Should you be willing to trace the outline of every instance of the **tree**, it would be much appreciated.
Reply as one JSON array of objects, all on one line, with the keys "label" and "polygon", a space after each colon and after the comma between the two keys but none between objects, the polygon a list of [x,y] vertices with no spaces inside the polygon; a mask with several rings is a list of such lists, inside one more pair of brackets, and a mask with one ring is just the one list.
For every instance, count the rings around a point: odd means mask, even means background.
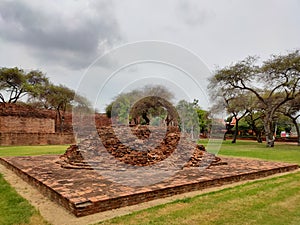
[{"label": "tree", "polygon": [[[118,122],[125,124],[132,121],[136,124],[149,124],[152,117],[160,116],[164,116],[166,120],[170,123],[172,119],[170,113],[166,113],[166,110],[172,111],[171,102],[172,98],[174,97],[172,93],[163,86],[159,85],[154,86],[152,85],[147,85],[142,88],[130,91],[130,92],[119,94],[106,108],[106,113],[108,117],[118,118]],[[173,116],[173,120],[175,114],[171,113]]]},{"label": "tree", "polygon": [[149,114],[152,117],[161,117],[161,115],[166,116],[166,117],[165,121],[167,126],[171,125],[177,126],[178,124],[178,115],[176,110],[174,106],[168,101],[163,98],[156,96],[150,96],[143,98],[135,103],[131,108],[130,111],[130,118],[134,119],[136,125],[137,121],[140,116],[144,119],[146,125],[150,124]]},{"label": "tree", "polygon": [[[41,71],[35,70],[30,71],[27,73],[23,70],[16,67],[14,68],[0,68],[0,91],[4,91],[0,95],[0,101],[4,103],[15,103],[19,101],[23,97],[27,95],[29,99],[37,95],[41,90],[45,88],[45,86],[49,84],[49,80]],[[6,92],[6,94],[3,93]]]},{"label": "tree", "polygon": [[0,90],[7,92],[8,98],[7,96],[7,100],[5,100],[5,94],[0,93],[0,96],[1,102],[16,103],[21,97],[25,95],[26,92],[25,87],[26,80],[24,71],[19,69],[16,67],[14,68],[1,68],[0,71]]},{"label": "tree", "polygon": [[226,140],[226,136],[227,134],[231,134],[233,133],[232,129],[234,128],[234,125],[232,125],[233,116],[231,114],[231,116],[224,120],[225,124],[225,128],[226,130],[223,137],[224,142]]},{"label": "tree", "polygon": [[245,117],[245,121],[249,126],[254,133],[255,133],[257,142],[260,143],[262,143],[262,137],[263,127],[263,123],[261,113],[252,109],[253,110],[249,110],[247,115]]},{"label": "tree", "polygon": [[241,94],[240,95],[233,98],[225,100],[226,104],[227,112],[232,114],[234,119],[235,119],[235,127],[234,134],[233,138],[232,143],[236,143],[237,136],[239,132],[239,122],[243,117],[247,115],[248,111],[248,105],[244,103],[247,103],[247,95]]},{"label": "tree", "polygon": [[26,77],[26,85],[25,83],[26,91],[27,91],[29,95],[28,100],[30,103],[30,99],[38,97],[42,92],[50,86],[50,82],[48,78],[45,75],[45,74],[40,71],[36,70],[31,70],[33,71],[28,72],[25,77]]},{"label": "tree", "polygon": [[227,112],[232,115],[231,119],[226,126],[226,131],[223,139],[226,140],[226,136],[231,130],[231,122],[234,120],[235,121],[234,132],[232,143],[236,143],[236,141],[239,131],[239,122],[243,117],[247,115],[250,106],[249,103],[249,91],[245,90],[237,90],[229,88],[225,88],[219,85],[219,82],[216,80],[212,80],[208,86],[211,97],[215,100],[215,104],[216,105],[212,106],[214,111],[222,112],[225,108]]},{"label": "tree", "polygon": [[300,82],[300,56],[298,50],[286,55],[274,55],[260,66],[256,66],[257,58],[255,57],[248,57],[244,60],[232,65],[216,71],[212,79],[211,77],[210,83],[218,84],[223,90],[227,90],[231,92],[247,91],[253,93],[257,98],[264,124],[264,128],[268,147],[273,147],[275,140],[273,136],[274,127],[273,126],[273,121],[275,113],[281,106],[294,99],[299,94]]},{"label": "tree", "polygon": [[300,117],[300,96],[299,94],[296,98],[284,105],[280,107],[279,112],[280,112],[291,120],[294,125],[296,129],[297,134],[298,146],[300,146],[300,129],[298,124],[298,120]]},{"label": "tree", "polygon": [[[64,115],[67,110],[70,109],[75,102],[74,100],[75,92],[67,87],[62,85],[56,85],[49,83],[47,83],[47,85],[39,90],[36,91],[34,97],[30,99],[31,103],[36,105],[40,104],[43,108],[56,110],[56,126],[60,132],[63,132]],[[81,98],[77,97],[76,100],[76,105],[85,104],[84,98],[82,96]]]},{"label": "tree", "polygon": [[188,102],[185,100],[180,100],[177,105],[176,108],[179,115],[180,121],[180,127],[182,132],[186,133],[190,133],[193,139],[195,135],[193,134],[197,133],[195,134],[199,133],[200,128],[199,125],[199,119],[197,111],[197,104],[195,101],[192,103]]},{"label": "tree", "polygon": [[64,115],[67,109],[70,109],[73,105],[79,108],[91,109],[90,104],[84,97],[78,95],[74,100],[75,92],[67,87],[62,85],[55,85],[51,83],[44,73],[38,70],[33,70],[26,72],[23,70],[16,67],[14,68],[0,68],[0,102],[7,103],[17,103],[21,99],[26,96],[27,104],[35,105],[36,107],[40,107],[48,109],[55,109],[57,113],[56,120],[56,127],[59,127],[59,131],[63,131]]},{"label": "tree", "polygon": [[199,132],[206,136],[208,132],[209,132],[212,125],[212,121],[209,117],[209,114],[210,115],[208,111],[202,109],[198,104],[198,100],[194,99],[192,103],[185,100],[180,100],[177,105],[176,109],[179,115],[181,132],[190,133],[192,138],[193,139],[198,136]]},{"label": "tree", "polygon": [[198,114],[199,123],[200,133],[204,135],[205,136],[207,136],[210,131],[211,126],[212,124],[212,120],[208,117],[210,117],[210,113],[208,111],[204,110],[197,104],[196,108],[197,116]]}]

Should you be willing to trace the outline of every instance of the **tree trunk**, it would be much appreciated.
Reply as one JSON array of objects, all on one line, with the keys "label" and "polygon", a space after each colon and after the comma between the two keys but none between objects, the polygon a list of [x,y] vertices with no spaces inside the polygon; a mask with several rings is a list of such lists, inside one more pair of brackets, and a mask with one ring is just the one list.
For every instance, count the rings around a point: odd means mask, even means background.
[{"label": "tree trunk", "polygon": [[4,96],[0,93],[0,99],[2,103],[6,103]]},{"label": "tree trunk", "polygon": [[261,133],[259,132],[256,133],[256,138],[258,143],[262,143]]},{"label": "tree trunk", "polygon": [[238,133],[238,124],[239,120],[236,118],[235,130],[233,138],[232,143],[236,143],[236,141]]},{"label": "tree trunk", "polygon": [[255,133],[257,142],[260,143],[262,143],[261,132],[257,127],[256,128],[255,122],[251,124],[252,129]]},{"label": "tree trunk", "polygon": [[264,121],[264,126],[266,138],[266,146],[269,147],[274,147],[275,141],[274,136],[272,130],[272,120],[269,118],[265,118]]},{"label": "tree trunk", "polygon": [[300,146],[300,131],[299,127],[297,123],[297,119],[293,118],[292,117],[292,121],[296,128],[297,136],[298,146]]},{"label": "tree trunk", "polygon": [[59,132],[62,133],[63,131],[63,125],[61,113],[59,108],[57,108],[57,116],[59,128]]},{"label": "tree trunk", "polygon": [[223,140],[226,141],[226,138],[227,130],[224,134]]},{"label": "tree trunk", "polygon": [[148,118],[146,113],[142,113],[142,117],[145,121],[146,125],[149,125],[150,123],[150,119]]}]

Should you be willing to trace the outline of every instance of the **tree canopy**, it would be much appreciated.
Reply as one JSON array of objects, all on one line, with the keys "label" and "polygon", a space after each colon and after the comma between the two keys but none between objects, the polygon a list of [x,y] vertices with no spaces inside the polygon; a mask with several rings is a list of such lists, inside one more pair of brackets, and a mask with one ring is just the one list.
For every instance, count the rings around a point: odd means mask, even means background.
[{"label": "tree canopy", "polygon": [[0,68],[0,101],[4,103],[15,103],[19,101],[23,97],[27,95],[29,98],[36,95],[42,88],[49,84],[49,80],[41,71],[33,70],[26,73],[24,70],[14,67],[16,68]]},{"label": "tree canopy", "polygon": [[192,139],[197,139],[200,131],[203,135],[207,135],[210,129],[211,123],[208,112],[202,109],[198,104],[198,100],[194,100],[192,103],[185,100],[181,100],[175,105],[172,104],[173,94],[163,86],[146,86],[140,89],[133,90],[129,92],[118,95],[106,108],[106,112],[109,117],[117,118],[118,123],[135,125],[140,124],[162,126],[167,125],[178,126],[182,132],[190,134]]},{"label": "tree canopy", "polygon": [[254,100],[257,111],[261,112],[261,117],[263,121],[265,134],[267,141],[267,146],[272,147],[274,146],[274,122],[273,122],[275,115],[279,109],[295,99],[300,95],[300,57],[299,50],[283,55],[273,55],[267,60],[260,65],[257,63],[259,58],[250,56],[243,60],[224,68],[218,69],[210,80],[209,88],[212,93],[215,88],[216,92],[210,96],[216,95],[224,100],[224,102],[234,102],[232,107],[227,104],[225,107],[229,111],[233,107],[235,111],[239,109],[241,101],[248,104],[245,105],[251,106],[252,103],[248,101],[242,100],[245,96],[254,96],[255,100]]},{"label": "tree canopy", "polygon": [[[134,123],[148,124],[150,121],[150,117],[155,117],[159,116],[163,118],[167,116],[166,105],[170,106],[171,102],[174,97],[172,93],[163,86],[157,85],[147,85],[142,88],[130,91],[130,92],[119,94],[106,108],[106,114],[110,117],[118,117],[118,122],[125,124],[134,120]],[[134,110],[131,109],[134,107]]]}]

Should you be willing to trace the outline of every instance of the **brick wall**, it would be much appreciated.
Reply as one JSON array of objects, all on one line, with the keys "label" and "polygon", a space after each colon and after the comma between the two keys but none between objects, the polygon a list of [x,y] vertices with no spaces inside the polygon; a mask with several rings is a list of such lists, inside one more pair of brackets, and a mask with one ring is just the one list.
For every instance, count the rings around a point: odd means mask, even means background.
[{"label": "brick wall", "polygon": [[47,118],[37,118],[29,117],[9,116],[0,116],[0,133],[55,133],[55,123],[53,119]]},{"label": "brick wall", "polygon": [[[63,133],[61,134],[60,124],[58,122],[56,112],[55,110],[38,109],[33,107],[21,104],[0,103],[0,138],[2,137],[2,141],[0,140],[0,145],[32,145],[55,144],[70,144],[74,143],[74,139],[72,119],[72,112],[67,112],[64,114]],[[111,124],[110,119],[104,114],[97,113],[95,116],[95,123],[97,127],[102,126],[107,126]]]},{"label": "brick wall", "polygon": [[30,117],[41,118],[45,118],[49,116],[49,110],[42,110],[34,108],[34,107],[22,104],[3,103],[0,103],[0,116],[13,116]]},{"label": "brick wall", "polygon": [[75,142],[74,135],[71,133],[0,133],[0,145],[53,145],[70,144],[74,144]]}]

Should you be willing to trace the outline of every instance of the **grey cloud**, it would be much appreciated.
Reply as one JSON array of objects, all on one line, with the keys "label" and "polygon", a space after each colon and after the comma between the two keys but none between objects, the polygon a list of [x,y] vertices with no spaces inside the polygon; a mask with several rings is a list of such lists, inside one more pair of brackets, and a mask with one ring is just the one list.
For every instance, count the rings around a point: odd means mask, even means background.
[{"label": "grey cloud", "polygon": [[81,9],[70,11],[68,7],[72,7],[72,5],[64,5],[64,11],[60,11],[56,9],[52,9],[51,6],[40,8],[25,1],[0,1],[0,37],[11,42],[17,42],[26,45],[35,54],[37,58],[57,63],[66,65],[72,68],[80,68],[85,67],[90,64],[93,59],[105,48],[114,45],[114,43],[120,41],[121,37],[116,19],[114,18],[113,9],[110,1],[89,1],[89,4],[83,4]]},{"label": "grey cloud", "polygon": [[201,25],[207,22],[215,17],[215,13],[213,11],[206,8],[201,8],[201,4],[197,4],[192,2],[193,1],[180,1],[177,7],[178,14],[185,24],[192,26],[199,25]]}]

